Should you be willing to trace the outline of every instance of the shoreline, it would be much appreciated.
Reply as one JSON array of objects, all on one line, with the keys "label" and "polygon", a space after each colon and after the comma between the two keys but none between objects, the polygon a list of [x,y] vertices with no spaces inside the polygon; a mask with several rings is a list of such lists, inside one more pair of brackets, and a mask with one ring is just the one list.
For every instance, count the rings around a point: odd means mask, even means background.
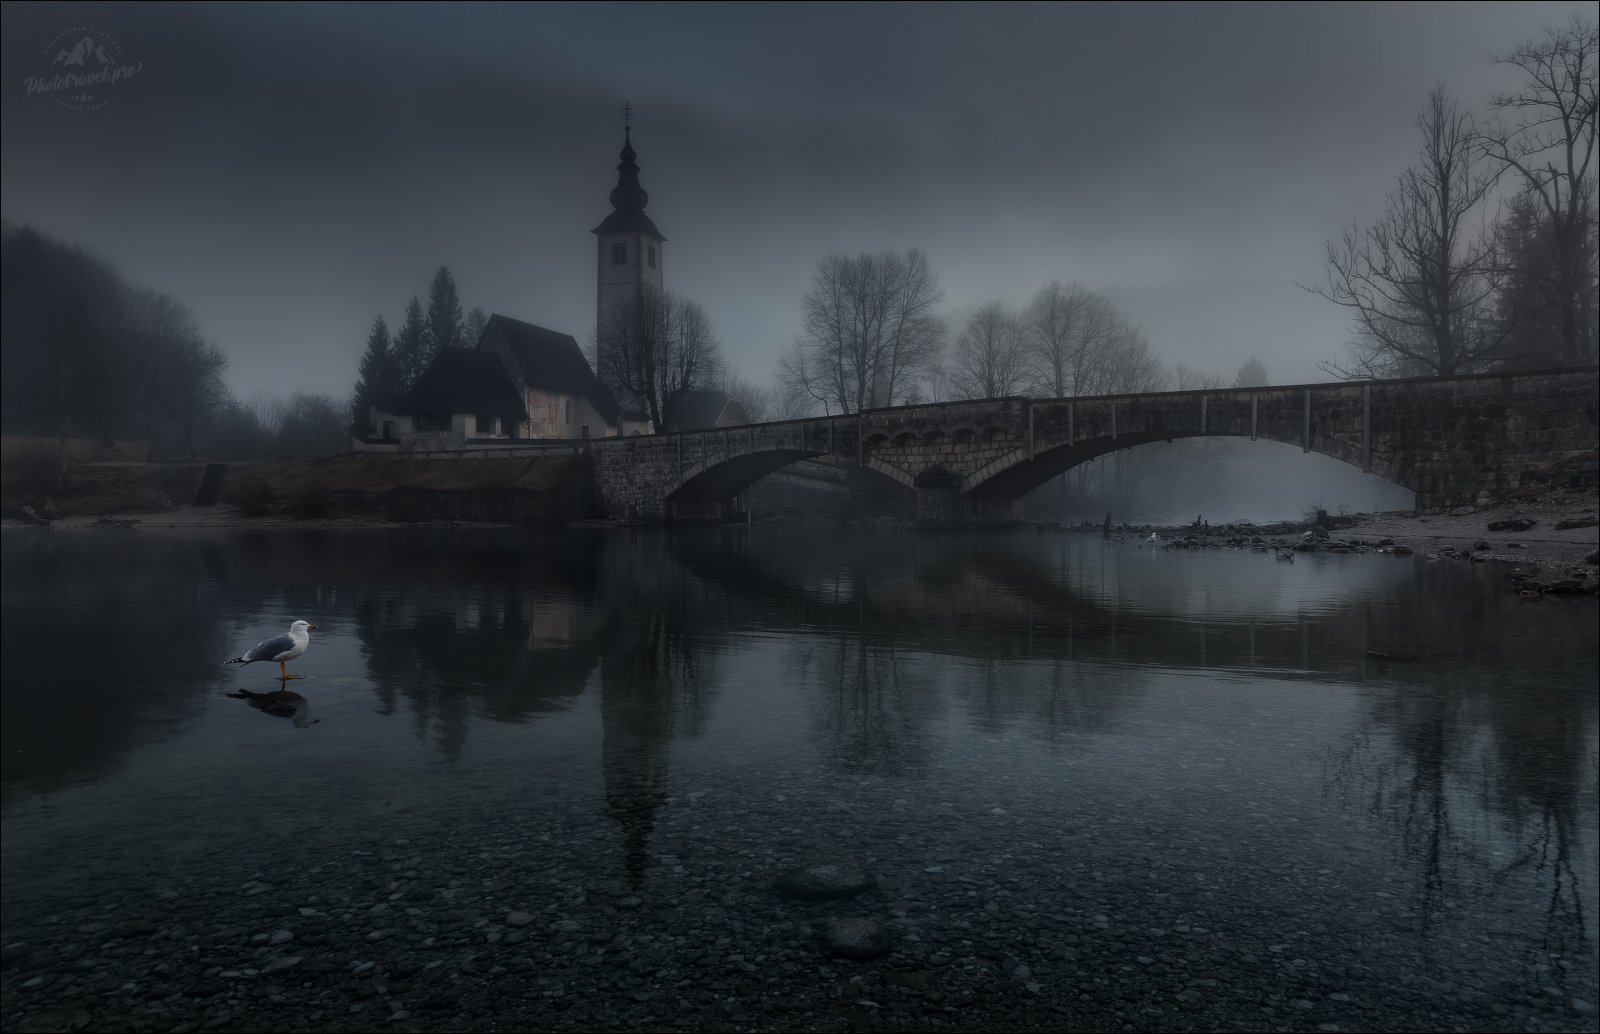
[{"label": "shoreline", "polygon": [[[1594,566],[1600,539],[1600,498],[1592,491],[1562,494],[1527,504],[1502,504],[1445,515],[1417,515],[1403,512],[1363,513],[1331,517],[1325,541],[1361,548],[1386,548],[1386,539],[1424,553],[1443,550],[1468,555],[1475,561],[1496,561],[1519,565],[1537,565],[1546,569]],[[242,515],[234,506],[220,505],[140,513],[130,510],[118,515],[73,515],[54,519],[47,526],[58,531],[227,528],[352,529],[405,526],[470,527],[522,527],[514,522],[480,521],[394,521],[365,516],[317,518]],[[1305,519],[1255,524],[1221,524],[1208,527],[1116,524],[1121,535],[1135,528],[1158,533],[1169,545],[1190,541],[1197,546],[1224,546],[1231,539],[1260,539],[1273,548],[1294,548],[1314,523]],[[1014,527],[1096,534],[1100,528],[1051,522],[1024,522]],[[586,520],[556,524],[549,527],[638,527],[625,521]],[[862,520],[778,520],[757,520],[754,524],[861,524]],[[1532,522],[1520,530],[1489,530],[1489,524],[1515,519]],[[5,530],[43,526],[8,517],[0,524]],[[915,527],[902,520],[867,521],[896,528]],[[1557,528],[1557,523],[1594,521],[1583,527]]]},{"label": "shoreline", "polygon": [[[1592,575],[1600,542],[1600,498],[1593,491],[1560,493],[1535,502],[1520,504],[1504,503],[1450,514],[1418,515],[1402,512],[1364,513],[1333,517],[1324,543],[1343,543],[1353,547],[1384,548],[1387,540],[1425,554],[1532,567],[1548,572],[1584,568]],[[1224,525],[1198,529],[1188,526],[1150,529],[1175,538],[1193,536],[1202,541],[1219,537],[1259,536],[1278,548],[1294,548],[1314,522],[1303,520],[1256,526]],[[1508,527],[1492,530],[1489,525],[1507,521],[1531,521],[1518,531]],[[1586,526],[1558,528],[1557,523],[1589,521]]]}]

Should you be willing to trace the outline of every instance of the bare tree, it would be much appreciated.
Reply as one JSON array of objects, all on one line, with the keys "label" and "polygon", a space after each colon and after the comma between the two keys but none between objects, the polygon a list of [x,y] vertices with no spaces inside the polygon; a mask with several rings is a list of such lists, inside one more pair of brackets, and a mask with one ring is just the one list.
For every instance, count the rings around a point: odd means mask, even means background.
[{"label": "bare tree", "polygon": [[591,356],[597,374],[617,396],[624,407],[636,407],[646,413],[656,433],[662,432],[671,403],[682,393],[715,384],[721,375],[721,347],[713,334],[709,318],[698,303],[671,293],[646,289],[640,292],[630,304],[616,308],[603,326]]},{"label": "bare tree", "polygon": [[1069,397],[1093,392],[1101,364],[1121,327],[1122,317],[1105,297],[1076,283],[1064,286],[1058,281],[1053,281],[1038,291],[1021,318],[1038,377],[1034,390],[1047,397]]},{"label": "bare tree", "polygon": [[1595,362],[1595,299],[1597,287],[1596,234],[1597,55],[1600,51],[1600,35],[1593,20],[1576,15],[1566,27],[1548,29],[1545,41],[1526,43],[1498,61],[1518,67],[1528,76],[1520,91],[1495,97],[1494,106],[1521,119],[1513,125],[1498,124],[1481,136],[1482,151],[1504,171],[1519,176],[1525,196],[1533,202],[1537,222],[1548,236],[1551,262],[1517,262],[1517,275],[1538,281],[1555,314],[1559,337],[1558,356],[1571,364]]},{"label": "bare tree", "polygon": [[1447,375],[1477,369],[1494,356],[1503,336],[1491,311],[1499,282],[1493,239],[1486,226],[1472,227],[1472,220],[1494,185],[1494,176],[1472,167],[1478,141],[1470,119],[1436,87],[1416,123],[1423,136],[1417,162],[1402,174],[1377,222],[1363,232],[1352,225],[1338,242],[1327,243],[1325,281],[1302,287],[1350,310],[1355,339],[1346,363],[1324,362],[1322,368],[1337,376],[1362,378],[1433,373]]},{"label": "bare tree", "polygon": [[903,255],[889,251],[852,257],[834,253],[819,260],[812,289],[803,300],[805,333],[784,357],[780,373],[788,387],[808,393],[830,412],[836,406],[841,413],[898,403],[914,390],[917,377],[936,362],[943,337],[944,325],[932,309],[943,295],[923,253],[913,249]]},{"label": "bare tree", "polygon": [[170,423],[191,458],[197,455],[196,430],[228,404],[229,395],[222,376],[228,359],[218,346],[195,336],[181,340],[164,361],[164,388],[161,401],[163,415]]},{"label": "bare tree", "polygon": [[725,370],[721,378],[719,387],[730,399],[740,404],[751,422],[759,423],[780,419],[772,415],[775,409],[774,389],[768,388],[761,388],[739,376],[730,370]]},{"label": "bare tree", "polygon": [[993,398],[1017,394],[1023,391],[1033,376],[1028,364],[1021,327],[1015,316],[1000,301],[990,301],[970,317],[952,349],[947,369],[954,391],[962,398]]},{"label": "bare tree", "polygon": [[1162,390],[1166,381],[1166,373],[1159,358],[1151,354],[1148,340],[1141,329],[1124,321],[1111,336],[1110,342],[1101,360],[1092,390],[1104,394],[1128,394]]},{"label": "bare tree", "polygon": [[809,392],[782,378],[780,372],[780,380],[769,392],[770,406],[768,420],[786,420],[799,419],[816,415],[819,403]]},{"label": "bare tree", "polygon": [[1227,379],[1219,374],[1206,374],[1178,362],[1172,369],[1172,386],[1174,390],[1185,391],[1198,391],[1219,389],[1227,386]]}]

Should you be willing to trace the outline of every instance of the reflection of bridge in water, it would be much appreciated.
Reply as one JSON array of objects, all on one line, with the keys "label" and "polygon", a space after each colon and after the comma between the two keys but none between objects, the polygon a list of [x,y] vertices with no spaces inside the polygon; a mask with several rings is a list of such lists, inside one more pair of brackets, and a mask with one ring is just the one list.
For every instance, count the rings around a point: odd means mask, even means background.
[{"label": "reflection of bridge in water", "polygon": [[[1241,610],[1222,618],[1116,605],[1075,588],[1071,549],[1110,554],[1125,562],[1140,559],[1133,544],[1103,548],[1097,536],[1011,536],[979,543],[866,533],[835,544],[824,533],[751,537],[747,546],[742,530],[674,536],[670,554],[712,591],[719,587],[741,600],[737,610],[719,609],[719,616],[751,629],[790,627],[860,636],[865,643],[987,660],[1072,660],[1187,669],[1198,667],[1268,670],[1289,677],[1361,678],[1378,672],[1405,675],[1394,663],[1370,656],[1368,650],[1393,656],[1424,657],[1430,646],[1397,639],[1377,611],[1374,583],[1404,594],[1414,578],[1413,564],[1387,556],[1347,558],[1362,575],[1343,581],[1330,569],[1320,579],[1350,597],[1343,603],[1333,594],[1311,609],[1290,601],[1254,617]],[[1263,596],[1283,571],[1266,555],[1234,552],[1248,580],[1250,567],[1259,568]],[[1371,563],[1393,564],[1388,572],[1370,573]]]},{"label": "reflection of bridge in water", "polygon": [[1120,449],[1186,437],[1232,436],[1283,442],[1354,464],[1413,491],[1422,513],[1472,504],[1481,490],[1500,497],[1538,469],[1597,446],[1596,370],[1576,370],[1061,399],[1005,398],[870,410],[854,414],[666,435],[596,440],[591,445],[598,491],[609,513],[654,518],[716,517],[733,497],[756,480],[800,460],[825,459],[871,469],[915,490],[919,520],[935,524],[1015,519],[1020,497],[1081,463]]}]

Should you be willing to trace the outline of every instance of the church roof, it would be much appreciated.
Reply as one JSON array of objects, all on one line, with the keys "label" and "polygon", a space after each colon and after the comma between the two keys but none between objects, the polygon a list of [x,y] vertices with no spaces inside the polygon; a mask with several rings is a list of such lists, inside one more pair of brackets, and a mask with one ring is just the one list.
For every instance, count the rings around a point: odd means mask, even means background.
[{"label": "church roof", "polygon": [[666,431],[687,431],[749,423],[749,417],[743,405],[724,392],[717,390],[691,390],[678,395],[668,406],[664,422]]},{"label": "church roof", "polygon": [[521,418],[525,413],[525,407],[505,367],[495,354],[466,348],[444,347],[435,357],[396,405],[394,411],[399,414],[437,414],[470,413]]},{"label": "church roof", "polygon": [[592,232],[598,235],[621,233],[643,232],[661,241],[666,240],[644,210],[649,196],[638,181],[639,168],[628,131],[625,129],[625,139],[618,166],[619,176],[617,185],[612,191],[609,198],[615,209]]},{"label": "church roof", "polygon": [[593,372],[573,336],[498,314],[490,316],[478,348],[491,355],[496,340],[503,344],[516,363],[524,383],[529,387],[586,397],[608,423],[616,420],[619,407],[611,393]]}]

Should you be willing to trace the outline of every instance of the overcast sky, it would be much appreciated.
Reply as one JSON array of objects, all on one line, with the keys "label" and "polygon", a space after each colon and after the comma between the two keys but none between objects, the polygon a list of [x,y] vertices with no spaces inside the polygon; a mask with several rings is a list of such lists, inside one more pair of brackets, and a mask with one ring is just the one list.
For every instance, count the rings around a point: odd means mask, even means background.
[{"label": "overcast sky", "polygon": [[[395,324],[441,263],[453,270],[463,302],[589,339],[595,319],[595,227],[609,211],[625,100],[636,110],[633,135],[651,215],[665,236],[665,283],[704,305],[738,374],[764,385],[800,324],[800,302],[819,257],[831,251],[923,248],[957,316],[995,298],[1020,307],[1047,280],[1077,281],[1106,293],[1143,328],[1164,360],[1227,374],[1255,353],[1277,383],[1325,379],[1316,362],[1343,353],[1343,313],[1294,285],[1319,276],[1324,242],[1351,220],[1369,222],[1418,144],[1413,119],[1436,82],[1477,113],[1518,79],[1490,59],[1593,7],[1592,2],[1410,5],[803,6],[337,6],[6,4],[3,9],[3,215],[103,254],[136,283],[179,295],[229,357],[233,390],[348,394],[373,315]],[[137,72],[80,103],[28,88],[82,32],[91,29]]]}]

